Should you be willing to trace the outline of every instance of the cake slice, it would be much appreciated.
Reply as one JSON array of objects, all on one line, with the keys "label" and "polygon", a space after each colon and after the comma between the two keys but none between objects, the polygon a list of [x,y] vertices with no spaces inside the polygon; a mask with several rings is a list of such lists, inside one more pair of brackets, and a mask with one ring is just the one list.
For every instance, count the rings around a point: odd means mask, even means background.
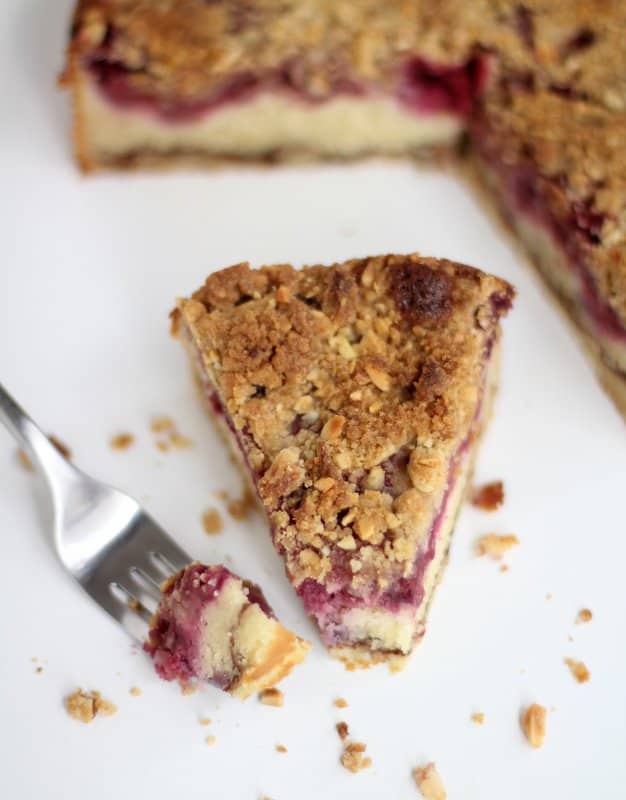
[{"label": "cake slice", "polygon": [[195,680],[206,681],[240,699],[246,699],[250,694],[272,686],[283,678],[305,657],[310,645],[286,629],[278,622],[259,587],[238,577],[222,566],[206,566],[195,562],[174,575],[162,587],[162,598],[152,621],[145,649],[152,657],[158,674],[166,680],[179,680],[184,686]]},{"label": "cake slice", "polygon": [[626,109],[622,114],[591,103],[570,92],[559,90],[537,90],[532,83],[505,85],[476,111],[471,126],[477,164],[506,221],[528,250],[547,282],[577,325],[594,358],[600,378],[621,411],[626,415]]},{"label": "cake slice", "polygon": [[287,575],[332,652],[347,661],[365,663],[407,655],[423,633],[426,612],[446,557],[454,522],[469,476],[479,436],[486,421],[496,383],[500,335],[499,318],[510,308],[514,292],[506,282],[465,265],[413,255],[358,259],[328,267],[310,266],[298,271],[286,264],[254,270],[242,263],[211,275],[191,299],[181,301],[173,316],[174,327],[186,345],[208,406],[230,443],[265,510],[275,546],[284,559]]},{"label": "cake slice", "polygon": [[73,90],[76,155],[83,170],[112,166],[220,159],[271,159],[299,156],[350,158],[372,153],[405,154],[427,147],[449,145],[457,140],[475,98],[487,77],[487,56],[476,49],[471,31],[457,25],[442,37],[432,28],[438,20],[425,3],[400,0],[348,2],[321,0],[270,2],[184,0],[80,0],[74,20],[64,81]]}]

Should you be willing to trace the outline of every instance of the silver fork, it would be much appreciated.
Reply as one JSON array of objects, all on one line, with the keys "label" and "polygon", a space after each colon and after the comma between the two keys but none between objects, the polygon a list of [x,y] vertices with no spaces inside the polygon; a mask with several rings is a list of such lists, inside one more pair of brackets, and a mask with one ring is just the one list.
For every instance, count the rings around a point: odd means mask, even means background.
[{"label": "silver fork", "polygon": [[0,384],[0,418],[46,479],[52,498],[55,549],[63,565],[89,595],[136,639],[143,642],[147,634],[149,621],[158,604],[161,582],[190,562],[190,558],[140,506],[136,500],[120,491],[90,478],[62,456],[42,431]]}]

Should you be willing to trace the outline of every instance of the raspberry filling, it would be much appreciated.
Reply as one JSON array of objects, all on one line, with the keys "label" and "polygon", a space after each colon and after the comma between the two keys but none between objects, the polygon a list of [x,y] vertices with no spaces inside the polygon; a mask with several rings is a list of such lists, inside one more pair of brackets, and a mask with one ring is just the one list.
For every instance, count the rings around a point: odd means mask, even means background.
[{"label": "raspberry filling", "polygon": [[[595,280],[586,262],[586,254],[601,243],[601,231],[605,216],[593,209],[592,198],[572,202],[566,216],[556,216],[549,198],[562,193],[567,184],[565,176],[543,176],[532,163],[512,165],[504,163],[493,149],[485,145],[483,123],[479,121],[473,127],[472,133],[475,146],[484,162],[498,177],[502,191],[510,204],[534,223],[546,230],[564,254],[571,269],[577,275],[580,285],[580,300],[596,331],[607,337],[626,343],[626,328],[614,310],[600,297]],[[514,222],[511,208],[502,203],[501,209],[504,216],[513,227]]]},{"label": "raspberry filling", "polygon": [[[232,683],[233,675],[218,673],[205,676],[202,661],[202,650],[206,644],[203,640],[203,614],[207,606],[218,602],[221,593],[228,582],[239,579],[223,566],[207,566],[194,563],[180,572],[163,590],[163,597],[153,621],[144,649],[152,656],[157,672],[163,679],[187,682],[194,678],[205,679],[219,688],[225,689]],[[241,581],[249,603],[257,603],[267,616],[274,616],[259,587],[247,581]]]},{"label": "raspberry filling", "polygon": [[[132,77],[136,72],[113,58],[114,33],[110,33],[102,46],[85,62],[94,83],[109,102],[119,108],[147,112],[168,123],[182,123],[193,122],[225,106],[250,100],[261,91],[286,93],[301,102],[311,105],[317,105],[335,97],[344,96],[360,97],[374,95],[376,91],[374,87],[344,75],[337,75],[324,96],[313,95],[307,88],[301,76],[302,71],[298,59],[292,59],[281,67],[264,73],[240,72],[224,80],[209,96],[191,100],[156,95],[142,91],[133,86]],[[453,65],[432,63],[417,57],[410,59],[400,70],[394,96],[402,106],[418,114],[448,113],[460,117],[466,117],[472,109],[487,80],[488,71],[486,57],[474,56],[464,63]]]}]

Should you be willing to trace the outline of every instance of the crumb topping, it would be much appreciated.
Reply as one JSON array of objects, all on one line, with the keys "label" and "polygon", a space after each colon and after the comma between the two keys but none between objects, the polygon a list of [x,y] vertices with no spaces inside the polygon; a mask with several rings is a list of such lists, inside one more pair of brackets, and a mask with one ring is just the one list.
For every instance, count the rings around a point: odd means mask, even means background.
[{"label": "crumb topping", "polygon": [[447,794],[441,778],[436,768],[435,764],[432,762],[424,766],[415,768],[413,772],[413,776],[416,784],[421,793],[426,800],[446,800]]},{"label": "crumb topping", "polygon": [[223,524],[221,516],[218,510],[214,508],[211,508],[204,512],[202,519],[202,523],[205,532],[210,535],[215,535],[221,532],[223,527]]},{"label": "crumb topping", "polygon": [[342,765],[350,772],[355,773],[372,766],[372,759],[368,756],[364,756],[367,747],[364,743],[358,742],[346,742],[340,760]]},{"label": "crumb topping", "polygon": [[590,681],[590,672],[584,663],[571,658],[565,658],[564,661],[569,668],[573,676],[578,683],[584,683]]},{"label": "crumb topping", "polygon": [[265,689],[259,693],[259,698],[260,702],[268,706],[281,707],[284,705],[284,695],[282,691],[273,687]]},{"label": "crumb topping", "polygon": [[101,696],[100,692],[96,691],[85,691],[79,688],[65,699],[66,710],[70,716],[84,723],[91,723],[97,715],[108,716],[117,713],[117,707],[112,703]]},{"label": "crumb topping", "polygon": [[276,546],[285,555],[288,572],[296,587],[309,578],[320,584],[347,574],[351,593],[364,593],[375,580],[381,590],[394,578],[409,575],[447,485],[450,458],[470,430],[477,413],[486,357],[498,335],[498,319],[510,306],[514,290],[504,282],[465,265],[413,255],[359,259],[329,267],[313,266],[297,271],[287,264],[252,270],[244,263],[210,275],[202,289],[180,304],[181,320],[199,353],[212,390],[237,433],[269,517]]},{"label": "crumb topping", "polygon": [[471,502],[474,506],[482,510],[491,512],[496,510],[504,503],[504,486],[502,481],[497,481],[483,485],[474,491]]},{"label": "crumb topping", "polygon": [[546,727],[547,711],[545,707],[534,703],[527,708],[523,714],[521,722],[522,729],[527,739],[532,747],[537,748],[541,747],[545,738],[546,732]]},{"label": "crumb topping", "polygon": [[514,535],[504,535],[488,534],[479,538],[476,544],[476,549],[477,555],[481,556],[486,555],[495,560],[501,559],[504,554],[513,547],[519,545],[519,539]]}]

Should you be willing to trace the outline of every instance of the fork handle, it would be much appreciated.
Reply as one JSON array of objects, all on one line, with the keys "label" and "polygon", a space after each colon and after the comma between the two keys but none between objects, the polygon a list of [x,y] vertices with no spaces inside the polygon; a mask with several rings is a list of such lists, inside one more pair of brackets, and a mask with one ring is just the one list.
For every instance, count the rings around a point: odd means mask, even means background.
[{"label": "fork handle", "polygon": [[32,459],[48,480],[54,490],[61,482],[65,482],[75,474],[75,469],[59,452],[42,431],[31,418],[0,383],[0,420]]}]

